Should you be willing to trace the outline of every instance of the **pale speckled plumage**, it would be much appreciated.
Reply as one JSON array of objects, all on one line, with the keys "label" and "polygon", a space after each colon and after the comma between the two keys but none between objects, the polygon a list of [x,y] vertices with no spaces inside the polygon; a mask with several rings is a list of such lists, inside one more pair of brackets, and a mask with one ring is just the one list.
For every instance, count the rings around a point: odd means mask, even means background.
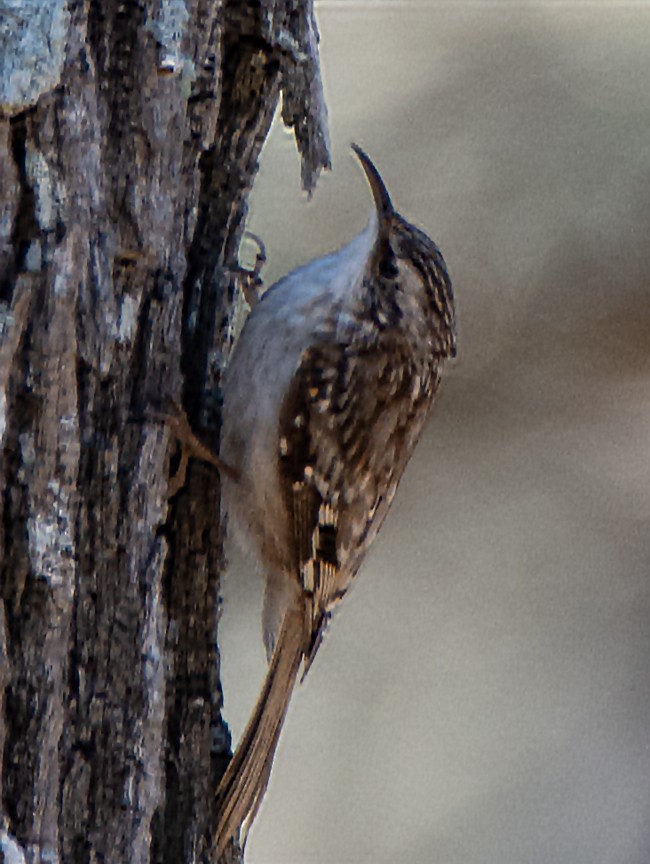
[{"label": "pale speckled plumage", "polygon": [[441,361],[456,353],[453,295],[442,257],[434,242],[395,213],[380,176],[366,155],[356,147],[377,204],[367,229],[341,250],[308,263],[273,285],[255,308],[244,327],[225,379],[221,457],[239,473],[238,482],[223,477],[226,504],[236,529],[257,554],[267,577],[263,635],[271,663],[267,679],[246,731],[217,793],[219,820],[215,841],[219,852],[240,828],[251,823],[266,787],[280,730],[299,667],[308,670],[333,608],[347,591],[392,502],[400,477],[418,440],[438,386]]},{"label": "pale speckled plumage", "polygon": [[[293,563],[288,552],[291,547],[286,522],[277,506],[282,499],[277,462],[268,457],[279,449],[278,426],[282,404],[277,394],[287,392],[302,353],[312,337],[319,332],[327,332],[334,323],[339,325],[349,318],[351,304],[360,291],[364,270],[376,233],[376,219],[374,213],[368,228],[343,249],[308,263],[277,282],[268,290],[246,323],[226,375],[224,390],[224,422],[222,431],[221,454],[224,460],[241,470],[241,484],[224,483],[224,495],[227,508],[242,541],[256,552],[264,568],[290,570]],[[341,312],[338,318],[332,311],[340,304]],[[257,503],[250,507],[251,496]]]}]

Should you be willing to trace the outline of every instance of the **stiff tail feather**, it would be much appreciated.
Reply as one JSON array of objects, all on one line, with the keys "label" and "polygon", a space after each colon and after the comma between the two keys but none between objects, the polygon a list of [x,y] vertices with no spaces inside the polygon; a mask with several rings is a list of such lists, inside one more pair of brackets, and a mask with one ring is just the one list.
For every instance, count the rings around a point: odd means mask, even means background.
[{"label": "stiff tail feather", "polygon": [[216,798],[217,825],[214,840],[216,860],[220,858],[229,841],[241,831],[243,836],[240,842],[245,842],[245,836],[257,813],[269,781],[272,765],[282,726],[304,654],[306,641],[305,632],[306,621],[304,604],[301,598],[286,612],[261,694],[239,744],[217,789]]}]

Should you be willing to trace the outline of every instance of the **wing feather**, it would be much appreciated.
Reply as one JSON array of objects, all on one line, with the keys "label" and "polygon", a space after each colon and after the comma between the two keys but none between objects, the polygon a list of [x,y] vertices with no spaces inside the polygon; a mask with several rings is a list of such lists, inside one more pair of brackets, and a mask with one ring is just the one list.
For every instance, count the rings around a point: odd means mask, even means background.
[{"label": "wing feather", "polygon": [[419,436],[438,377],[416,370],[405,347],[401,357],[398,345],[342,344],[333,339],[324,339],[303,353],[282,408],[280,419],[280,472],[285,503],[290,519],[295,570],[299,575],[311,612],[311,639],[306,651],[307,669],[318,649],[333,608],[348,590],[365,552],[374,537],[390,505],[401,473]]}]

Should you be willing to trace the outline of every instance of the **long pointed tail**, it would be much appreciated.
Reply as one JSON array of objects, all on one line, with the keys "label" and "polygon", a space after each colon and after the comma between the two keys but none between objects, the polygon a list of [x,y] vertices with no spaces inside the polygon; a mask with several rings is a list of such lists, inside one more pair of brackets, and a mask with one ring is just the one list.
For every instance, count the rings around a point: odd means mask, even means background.
[{"label": "long pointed tail", "polygon": [[268,784],[274,756],[282,727],[306,646],[305,628],[306,622],[304,605],[301,599],[286,613],[262,690],[242,738],[217,790],[216,796],[217,826],[214,841],[218,860],[229,842],[240,830],[245,834],[255,818]]}]

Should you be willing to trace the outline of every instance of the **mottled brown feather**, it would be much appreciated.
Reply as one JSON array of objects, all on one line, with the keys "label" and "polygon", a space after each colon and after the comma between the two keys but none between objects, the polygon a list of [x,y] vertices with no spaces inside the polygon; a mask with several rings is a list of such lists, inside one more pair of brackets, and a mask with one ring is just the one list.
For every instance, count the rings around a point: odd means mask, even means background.
[{"label": "mottled brown feather", "polygon": [[[373,192],[378,217],[361,236],[337,253],[311,263],[271,288],[254,309],[243,332],[228,375],[224,419],[225,454],[241,474],[233,507],[267,570],[267,594],[283,616],[265,683],[250,721],[218,791],[216,849],[220,855],[230,838],[251,825],[266,789],[282,723],[300,667],[305,675],[315,657],[335,605],[347,592],[390,507],[401,476],[419,438],[438,386],[442,361],[455,354],[455,315],[451,284],[439,249],[427,236],[396,213],[380,176],[364,152],[355,147]],[[267,646],[272,648],[277,628],[271,614]],[[255,400],[243,398],[244,388],[251,380]]]}]

